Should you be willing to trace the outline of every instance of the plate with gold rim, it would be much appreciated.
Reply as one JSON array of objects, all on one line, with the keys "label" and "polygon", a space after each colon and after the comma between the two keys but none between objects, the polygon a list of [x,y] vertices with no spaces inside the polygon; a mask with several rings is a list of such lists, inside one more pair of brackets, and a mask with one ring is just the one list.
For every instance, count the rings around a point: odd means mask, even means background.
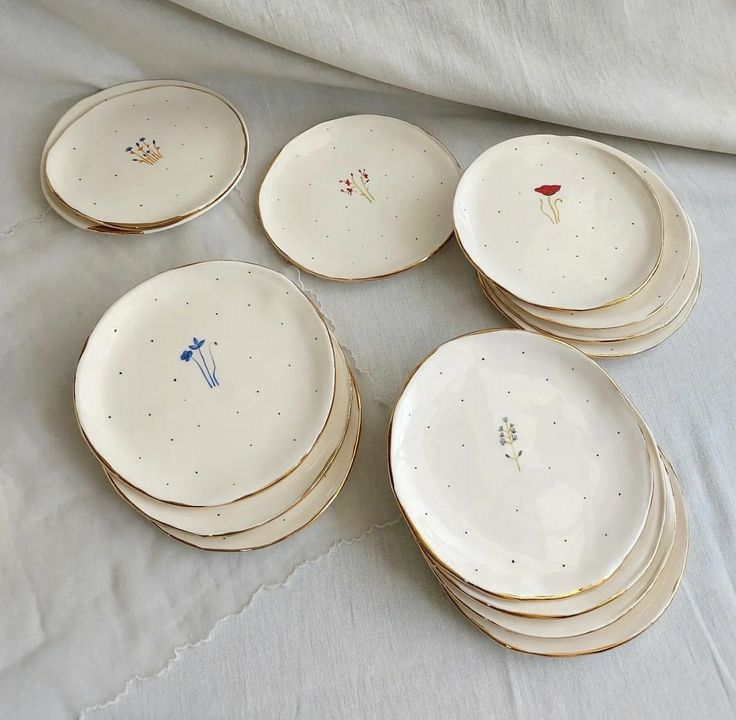
[{"label": "plate with gold rim", "polygon": [[[622,592],[611,587],[611,597],[608,601],[586,611],[565,617],[532,617],[503,611],[493,607],[492,603],[482,601],[439,572],[436,567],[431,566],[443,586],[453,594],[456,600],[487,619],[511,631],[536,637],[566,637],[588,633],[610,624],[626,613],[642,599],[662,570],[671,550],[674,541],[675,519],[674,501],[668,478],[665,476],[661,492],[663,496],[663,519],[661,540],[654,545],[654,553],[643,574],[629,587]],[[610,582],[598,587],[603,589],[616,579],[617,572]]]},{"label": "plate with gold rim", "polygon": [[[507,307],[511,308],[523,320],[539,330],[564,340],[571,340],[577,342],[606,343],[637,338],[650,334],[664,327],[673,321],[688,302],[697,284],[700,273],[700,257],[698,244],[695,240],[684,278],[671,298],[662,307],[642,321],[623,326],[607,328],[596,328],[586,329],[562,325],[537,316],[529,312],[501,289],[480,278],[486,287],[490,287],[495,295],[504,300]],[[622,307],[628,303],[621,303]]]},{"label": "plate with gold rim", "polygon": [[42,185],[47,198],[52,192],[59,200],[51,206],[66,205],[64,216],[77,214],[76,224],[149,232],[188,220],[219,202],[243,175],[248,152],[247,129],[240,113],[225,99],[207,88],[177,81],[150,81],[116,86],[81,101],[60,120],[48,140],[42,158]]},{"label": "plate with gold rim", "polygon": [[492,330],[459,337],[437,348],[410,377],[394,409],[389,436],[389,463],[394,493],[410,526],[435,561],[454,576],[491,595],[517,599],[559,598],[574,595],[606,581],[621,565],[643,531],[653,496],[654,476],[645,439],[632,408],[613,381],[596,363],[566,344],[535,334],[513,330]]},{"label": "plate with gold rim", "polygon": [[280,480],[300,464],[322,435],[335,397],[335,359],[329,331],[319,311],[294,283],[277,271],[240,261],[208,261],[170,270],[148,279],[124,295],[106,311],[88,338],[79,361],[75,379],[75,409],[82,434],[105,465],[138,490],[164,502],[193,506],[222,505],[252,494]]},{"label": "plate with gold rim", "polygon": [[619,567],[607,581],[582,593],[563,598],[540,600],[514,600],[490,596],[469,584],[457,579],[435,563],[427,554],[420,541],[420,548],[435,572],[459,589],[463,594],[501,613],[521,617],[550,619],[567,618],[588,613],[602,607],[630,590],[650,568],[656,555],[668,541],[665,531],[668,496],[667,478],[663,463],[659,457],[655,442],[646,424],[641,419],[640,426],[647,439],[653,468],[656,474],[651,508],[641,534],[636,543]]},{"label": "plate with gold rim", "polygon": [[335,459],[318,483],[313,486],[301,501],[281,515],[257,527],[241,532],[223,536],[211,537],[203,537],[165,526],[152,521],[163,533],[185,544],[205,550],[232,552],[254,550],[269,546],[281,541],[294,534],[316,520],[329,506],[341,491],[351,471],[360,440],[362,417],[362,411],[358,387],[354,384],[353,408],[347,433]]},{"label": "plate with gold rim", "polygon": [[[641,336],[606,342],[587,342],[561,339],[592,358],[611,358],[632,356],[650,349],[662,343],[680,329],[690,315],[697,301],[702,281],[702,273],[700,273],[685,305],[671,321],[656,330]],[[511,307],[492,290],[482,283],[483,292],[499,311],[512,323],[522,329],[547,335],[521,318],[517,311]]]},{"label": "plate with gold rim", "polygon": [[461,172],[457,162],[448,149],[426,131],[400,119],[378,115],[353,115],[330,120],[309,129],[287,143],[272,163],[260,188],[258,201],[260,217],[266,234],[276,249],[291,262],[307,272],[326,278],[345,281],[375,279],[406,270],[427,259],[452,236],[452,197]]},{"label": "plate with gold rim", "polygon": [[224,505],[205,507],[188,507],[164,503],[136,490],[126,483],[108,472],[108,477],[120,493],[133,505],[149,518],[167,526],[202,536],[212,536],[229,534],[256,527],[280,515],[300,501],[321,478],[333,462],[346,435],[352,408],[353,382],[344,354],[333,335],[333,344],[337,361],[336,388],[335,401],[324,431],[312,450],[296,468],[278,482],[257,493]]},{"label": "plate with gold rim", "polygon": [[608,306],[630,298],[649,282],[660,261],[663,247],[663,219],[660,205],[648,182],[625,161],[600,144],[593,145],[576,138],[551,135],[536,135],[514,138],[489,148],[468,167],[458,184],[453,207],[456,235],[464,252],[478,270],[518,298],[532,304],[556,309],[587,310]]},{"label": "plate with gold rim", "polygon": [[450,597],[454,604],[479,629],[494,640],[508,648],[527,653],[550,656],[572,656],[601,652],[621,645],[638,636],[659,619],[674,599],[685,570],[689,543],[689,525],[682,491],[671,465],[666,461],[675,504],[675,530],[673,546],[661,571],[646,594],[625,614],[610,624],[586,634],[567,637],[534,637],[513,632],[488,620]]},{"label": "plate with gold rim", "polygon": [[625,301],[597,309],[583,311],[557,310],[534,305],[515,298],[515,304],[532,315],[563,325],[584,329],[615,328],[637,323],[653,315],[669,302],[683,282],[690,262],[692,247],[695,242],[692,224],[674,193],[660,177],[640,161],[613,147],[585,138],[575,138],[582,142],[601,147],[619,157],[646,178],[662,209],[664,232],[663,248],[661,260],[654,274],[641,290]]}]

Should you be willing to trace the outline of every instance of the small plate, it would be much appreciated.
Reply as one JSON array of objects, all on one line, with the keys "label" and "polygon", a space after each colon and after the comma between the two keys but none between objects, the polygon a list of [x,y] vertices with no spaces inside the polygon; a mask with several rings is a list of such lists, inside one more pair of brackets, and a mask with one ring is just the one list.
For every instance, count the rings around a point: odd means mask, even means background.
[{"label": "small plate", "polygon": [[490,621],[451,598],[460,611],[486,635],[508,648],[528,653],[549,656],[572,656],[601,652],[623,644],[645,631],[662,615],[674,598],[685,570],[689,541],[689,526],[682,492],[671,465],[665,459],[674,498],[676,522],[673,547],[662,570],[642,599],[634,605],[632,609],[612,623],[589,633],[567,637],[534,637],[510,631]]},{"label": "small plate", "polygon": [[278,482],[253,495],[224,505],[208,507],[188,507],[164,503],[140,492],[108,473],[115,487],[126,499],[146,516],[165,525],[202,536],[214,536],[238,532],[258,526],[280,515],[300,501],[321,478],[333,462],[346,434],[352,406],[352,385],[351,374],[343,352],[333,336],[333,343],[337,364],[335,401],[323,433],[312,450],[300,465]]},{"label": "small plate", "polygon": [[[642,336],[607,342],[584,342],[569,340],[563,340],[592,358],[604,358],[627,357],[643,352],[656,346],[663,342],[676,332],[685,322],[689,316],[698,298],[702,280],[702,274],[697,277],[696,285],[686,303],[674,319],[667,324],[652,332]],[[520,328],[534,332],[539,331],[525,321],[498,296],[482,285],[483,291],[499,311],[511,322]]]},{"label": "small plate", "polygon": [[[641,321],[624,326],[586,329],[567,326],[552,322],[528,312],[522,304],[517,304],[509,295],[499,288],[489,285],[488,281],[481,279],[485,286],[492,290],[492,294],[498,297],[522,319],[528,324],[541,332],[567,341],[601,343],[631,339],[648,335],[671,323],[679,314],[690,299],[698,283],[700,275],[700,257],[698,243],[695,239],[685,276],[674,294],[665,305]],[[625,307],[631,301],[627,301],[612,308]]]},{"label": "small plate", "polygon": [[663,221],[660,206],[647,181],[626,162],[603,146],[574,138],[549,135],[519,137],[494,146],[477,158],[463,174],[456,191],[453,210],[457,238],[471,262],[485,275],[518,298],[532,304],[559,309],[584,310],[607,306],[627,299],[640,290],[651,277],[660,261],[663,245]]},{"label": "small plate", "polygon": [[262,184],[259,195],[259,210],[264,229],[274,246],[286,259],[307,272],[334,280],[362,280],[379,278],[405,270],[427,259],[447,241],[452,233],[452,198],[460,173],[458,163],[444,145],[420,128],[399,119],[377,115],[355,115],[335,119],[313,127],[290,141],[274,160]]},{"label": "small plate", "polygon": [[46,152],[45,173],[49,188],[72,211],[96,224],[138,229],[172,224],[214,204],[232,188],[244,171],[248,148],[247,131],[239,113],[228,103],[208,90],[189,86],[157,84],[135,90],[118,90],[102,99],[93,97],[85,100],[86,112],[73,113],[75,117],[58,136]]},{"label": "small plate", "polygon": [[80,428],[91,447],[105,465],[138,490],[166,502],[192,506],[222,505],[257,492],[281,479],[299,465],[316,444],[326,425],[335,394],[335,360],[329,332],[316,307],[288,278],[268,268],[237,261],[209,261],[171,270],[149,279],[128,292],[106,311],[89,337],[78,364],[75,382],[75,404]]},{"label": "small plate", "polygon": [[204,537],[167,527],[153,521],[158,528],[171,537],[185,544],[202,549],[217,551],[246,551],[267,547],[287,538],[316,520],[329,506],[339,493],[348,477],[352,467],[359,443],[362,419],[362,409],[357,385],[354,385],[353,408],[347,434],[334,461],[323,477],[305,496],[302,500],[280,516],[252,529],[230,535],[215,537]]},{"label": "small plate", "polygon": [[639,291],[625,301],[602,308],[584,311],[563,311],[531,305],[515,298],[515,303],[521,308],[538,317],[564,325],[588,329],[621,327],[644,320],[654,314],[670,300],[685,279],[685,274],[690,261],[693,227],[674,193],[659,176],[638,160],[615,148],[584,138],[575,138],[582,142],[601,147],[625,161],[637,172],[645,176],[662,209],[664,232],[664,240],[662,258],[653,276]]},{"label": "small plate", "polygon": [[568,597],[606,581],[622,563],[642,533],[652,500],[654,476],[645,439],[631,406],[608,375],[596,364],[569,346],[536,334],[509,330],[472,333],[439,346],[419,367],[410,378],[394,410],[389,437],[389,454],[393,488],[405,517],[433,559],[454,576],[493,596],[521,599]]},{"label": "small plate", "polygon": [[652,505],[640,537],[621,565],[607,581],[587,591],[564,598],[541,600],[513,600],[489,596],[476,588],[455,578],[429,558],[419,542],[420,547],[434,570],[455,586],[464,594],[504,614],[532,618],[567,618],[588,613],[607,604],[630,590],[650,568],[656,554],[667,539],[664,533],[666,518],[667,487],[667,474],[650,431],[639,415],[640,428],[646,437],[653,469],[656,473]]}]

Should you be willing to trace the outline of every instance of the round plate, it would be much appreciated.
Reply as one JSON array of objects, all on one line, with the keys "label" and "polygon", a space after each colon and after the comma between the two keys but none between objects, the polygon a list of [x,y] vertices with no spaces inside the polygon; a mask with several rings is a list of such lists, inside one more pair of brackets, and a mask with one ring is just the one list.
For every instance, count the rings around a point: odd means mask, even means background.
[{"label": "round plate", "polygon": [[267,268],[236,261],[210,261],[171,270],[151,278],[131,290],[108,309],[91,334],[78,364],[75,382],[75,403],[81,431],[104,464],[139,490],[160,500],[192,506],[222,505],[266,488],[297,467],[321,436],[333,403],[335,387],[335,361],[328,329],[316,308],[288,278]]},{"label": "round plate", "polygon": [[662,179],[638,160],[615,148],[584,138],[576,138],[582,142],[602,147],[625,161],[635,170],[645,176],[660,204],[663,216],[664,240],[661,261],[651,279],[636,293],[625,302],[587,311],[562,311],[537,306],[515,299],[516,304],[537,317],[568,326],[590,329],[619,327],[642,321],[654,314],[670,300],[682,283],[690,260],[692,243],[691,237],[692,225],[675,195]]},{"label": "round plate", "polygon": [[444,587],[459,602],[488,620],[514,632],[535,637],[569,637],[588,633],[610,624],[632,609],[648,592],[664,567],[673,545],[675,529],[675,507],[669,482],[666,478],[664,482],[666,487],[662,488],[664,515],[663,534],[650,563],[645,572],[630,588],[610,601],[587,612],[564,618],[533,618],[510,614],[496,609],[465,593],[451,582],[435,571]]},{"label": "round plate", "polygon": [[[676,291],[661,308],[642,320],[628,325],[608,328],[579,328],[556,323],[537,316],[527,310],[528,304],[519,304],[507,293],[480,276],[481,282],[497,296],[522,319],[531,326],[540,331],[562,339],[586,342],[608,342],[645,336],[670,323],[679,313],[690,298],[697,284],[700,273],[700,260],[699,245],[693,229],[693,244],[685,274]],[[630,301],[612,307],[625,307]]]},{"label": "round plate", "polygon": [[592,632],[571,637],[533,637],[513,632],[493,623],[453,600],[466,617],[487,635],[508,648],[528,653],[551,656],[568,656],[595,653],[610,649],[631,640],[651,626],[665,611],[676,594],[685,569],[689,540],[689,529],[684,499],[678,482],[671,467],[667,462],[675,505],[676,518],[674,544],[664,567],[644,597],[628,612],[613,623]]},{"label": "round plate", "polygon": [[259,194],[259,210],[264,229],[278,251],[299,268],[319,276],[339,280],[358,280],[379,278],[405,270],[427,259],[445,243],[452,233],[452,197],[461,172],[456,160],[440,142],[420,128],[398,119],[376,115],[355,115],[332,120],[313,127],[290,141],[277,156],[266,175]]},{"label": "round plate", "polygon": [[509,615],[536,618],[567,618],[587,613],[603,606],[627,592],[644,574],[650,567],[663,541],[666,512],[666,473],[650,430],[637,413],[642,431],[646,437],[655,478],[652,506],[639,539],[614,574],[605,582],[587,591],[559,599],[527,600],[522,601],[489,596],[471,585],[460,581],[428,558],[434,570],[459,589],[464,594],[490,607]]},{"label": "round plate", "polygon": [[347,434],[334,461],[320,481],[307,493],[303,499],[283,514],[255,528],[230,535],[215,537],[202,537],[154,523],[158,528],[171,537],[185,544],[202,549],[218,551],[243,551],[252,550],[275,544],[307,526],[323,513],[340,492],[351,470],[358,446],[361,432],[362,412],[357,386],[354,386],[353,407]]},{"label": "round plate", "polygon": [[230,105],[208,91],[184,86],[157,85],[112,96],[96,104],[67,126],[47,152],[45,170],[50,188],[73,211],[96,222],[128,228],[169,223],[209,206],[232,187],[244,170],[248,144],[246,132],[239,115]]},{"label": "round plate", "polygon": [[452,340],[436,349],[411,376],[394,410],[390,432],[390,466],[394,491],[406,518],[433,559],[458,578],[494,596],[531,599],[569,596],[603,582],[619,567],[637,541],[649,513],[654,479],[646,442],[632,408],[604,370],[568,345],[534,334],[510,330],[483,331]]},{"label": "round plate", "polygon": [[236,501],[223,505],[209,507],[188,507],[164,503],[136,490],[107,472],[117,490],[133,505],[149,518],[171,527],[203,536],[213,536],[238,532],[258,526],[280,515],[302,499],[305,495],[322,476],[333,461],[346,434],[352,406],[352,380],[344,354],[333,336],[333,343],[337,364],[335,401],[324,431],[312,450],[300,464],[280,481],[257,493]]},{"label": "round plate", "polygon": [[458,185],[453,210],[457,237],[470,260],[482,273],[520,299],[533,304],[561,309],[584,310],[610,305],[632,296],[648,281],[659,263],[663,245],[663,222],[659,204],[646,180],[622,159],[602,146],[567,137],[541,135],[516,138],[492,147],[476,159],[464,173]]},{"label": "round plate", "polygon": [[[98,223],[79,215],[61,201],[49,186],[46,176],[46,157],[50,148],[66,128],[93,107],[107,99],[133,91],[164,85],[186,87],[208,92],[228,104],[227,99],[212,90],[202,86],[175,80],[158,80],[154,81],[136,81],[113,86],[81,100],[63,115],[52,130],[43,148],[40,166],[41,188],[45,198],[54,211],[73,225],[89,231],[114,234],[147,234],[175,227],[199,216],[220,202],[228,195],[227,191],[214,202],[206,207],[174,222],[168,223],[158,227],[150,227],[127,230]],[[235,107],[231,106],[242,124],[247,137],[247,128],[244,120]],[[236,179],[232,187],[239,181],[245,169],[245,164],[240,174]]]}]

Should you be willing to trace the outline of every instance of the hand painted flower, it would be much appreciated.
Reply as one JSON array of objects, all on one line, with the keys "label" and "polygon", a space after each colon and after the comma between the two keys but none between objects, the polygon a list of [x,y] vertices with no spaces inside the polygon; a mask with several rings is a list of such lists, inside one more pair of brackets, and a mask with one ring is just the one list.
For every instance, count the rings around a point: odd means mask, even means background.
[{"label": "hand painted flower", "polygon": [[557,193],[561,189],[561,185],[542,185],[536,188],[535,187],[535,192],[539,193],[548,197],[553,195]]},{"label": "hand painted flower", "polygon": [[191,345],[189,345],[190,350],[194,351],[198,350],[202,347],[205,342],[205,339],[199,340],[195,337],[194,337]]},{"label": "hand painted flower", "polygon": [[187,349],[183,351],[180,357],[180,359],[186,362],[188,362],[192,359],[192,355],[193,355],[192,351]]}]

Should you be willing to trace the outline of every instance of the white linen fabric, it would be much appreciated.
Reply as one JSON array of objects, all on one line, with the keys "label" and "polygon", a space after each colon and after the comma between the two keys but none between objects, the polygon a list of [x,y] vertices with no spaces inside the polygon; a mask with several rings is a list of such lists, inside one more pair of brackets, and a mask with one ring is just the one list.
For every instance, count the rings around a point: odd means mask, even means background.
[{"label": "white linen fabric", "polygon": [[[636,357],[604,365],[637,404],[679,472],[690,511],[692,542],[686,578],[671,610],[641,638],[607,655],[557,662],[513,654],[479,635],[440,594],[401,523],[386,482],[385,451],[387,417],[409,371],[436,345],[463,332],[505,324],[484,300],[469,266],[453,242],[421,267],[381,282],[345,285],[298,274],[267,243],[255,217],[256,191],[270,160],[287,140],[317,122],[350,113],[373,112],[397,116],[422,126],[448,145],[464,168],[489,145],[519,134],[572,130],[397,89],[378,54],[373,80],[282,49],[168,2],[53,0],[5,4],[0,29],[0,141],[5,170],[0,176],[0,310],[3,322],[0,449],[0,715],[11,718],[114,717],[488,717],[732,717],[736,711],[736,593],[734,589],[736,502],[732,487],[736,458],[734,274],[736,270],[736,215],[732,209],[736,167],[731,156],[600,136],[652,166],[674,188],[696,225],[702,246],[704,282],[700,300],[687,324],[662,346]],[[275,548],[243,555],[200,553],[166,539],[118,500],[80,440],[71,406],[72,375],[84,339],[107,306],[140,280],[170,267],[213,257],[260,262],[294,277],[317,300],[358,370],[367,418],[356,468],[338,501],[317,523]],[[211,86],[241,108],[251,130],[252,152],[243,182],[218,208],[175,230],[143,237],[101,237],[71,227],[46,207],[39,188],[38,161],[43,142],[59,116],[79,98],[116,82],[171,76]],[[670,141],[707,146],[708,137],[729,150],[734,88],[719,79],[730,68],[725,49],[719,65],[712,53],[729,42],[729,9],[692,25],[689,41],[704,51],[702,65],[682,73],[682,89],[668,91],[688,108],[687,137],[665,136]],[[627,105],[625,86],[608,88],[624,108],[590,126],[656,138],[674,126],[684,107],[668,107],[640,69],[649,113]],[[370,17],[369,5],[350,18],[341,4],[313,3],[315,19],[334,9],[335,19],[309,37],[341,34],[345,58]],[[450,66],[469,44],[445,25],[446,36],[434,51]],[[497,44],[515,22],[532,22],[509,4],[504,29],[487,31]],[[656,27],[680,27],[693,13],[685,3],[680,14],[673,6]],[[401,9],[407,44],[419,4],[384,5]],[[652,16],[625,6],[629,24]],[[230,3],[228,11],[245,17],[247,4]],[[403,70],[423,63],[408,51]],[[274,28],[287,23],[271,4]],[[567,106],[583,102],[565,89]],[[439,13],[440,3],[425,3],[427,13]],[[439,42],[440,24],[426,43]],[[647,114],[651,133],[637,124]],[[699,78],[703,93],[690,92]],[[599,52],[612,52],[613,38]]]}]

